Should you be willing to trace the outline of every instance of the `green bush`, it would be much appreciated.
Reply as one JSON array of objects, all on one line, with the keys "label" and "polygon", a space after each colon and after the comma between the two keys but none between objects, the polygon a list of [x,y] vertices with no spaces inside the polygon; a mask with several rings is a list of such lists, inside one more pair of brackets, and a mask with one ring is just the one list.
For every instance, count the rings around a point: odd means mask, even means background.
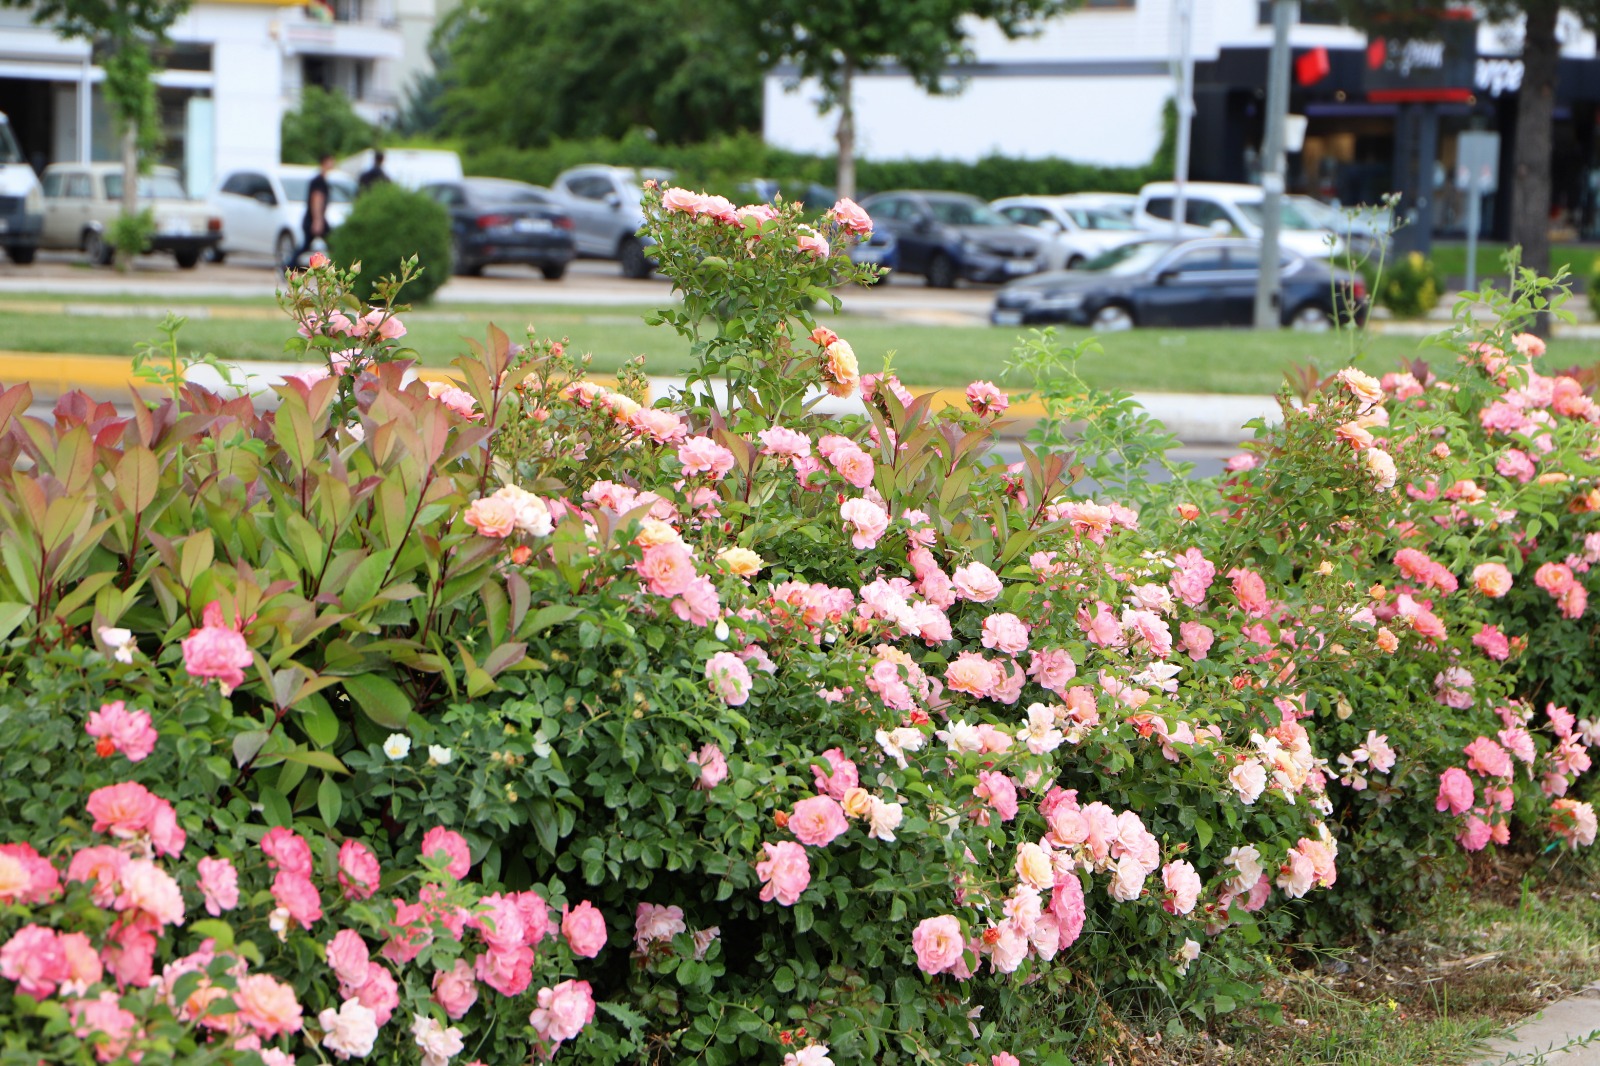
[{"label": "green bush", "polygon": [[1596,257],[1591,264],[1586,280],[1586,294],[1591,310],[1600,318],[1600,257]]},{"label": "green bush", "polygon": [[1412,252],[1403,258],[1397,259],[1386,277],[1382,278],[1378,294],[1380,303],[1397,317],[1412,318],[1424,316],[1437,305],[1440,293],[1438,276],[1434,264],[1417,252]]},{"label": "green bush", "polygon": [[[466,172],[547,184],[568,167],[592,163],[671,169],[678,184],[731,192],[739,183],[756,177],[832,186],[836,176],[836,158],[798,153],[770,146],[754,134],[739,134],[692,145],[663,145],[636,131],[620,139],[563,140],[532,150],[504,147],[469,149],[465,159]],[[1133,192],[1146,182],[1171,176],[1153,163],[1137,167],[1102,167],[1060,159],[1020,159],[995,155],[970,163],[943,159],[890,161],[863,159],[857,161],[858,184],[862,193],[900,188],[932,188],[966,192],[988,199],[1012,195],[1090,191]]]},{"label": "green bush", "polygon": [[409,301],[425,301],[451,276],[452,257],[449,216],[445,209],[430,198],[391,183],[382,183],[360,196],[345,222],[331,233],[328,242],[331,259],[345,268],[360,263],[362,271],[354,289],[359,299],[369,300],[377,280],[400,273],[402,264],[415,255],[419,271],[402,289],[399,298]]}]

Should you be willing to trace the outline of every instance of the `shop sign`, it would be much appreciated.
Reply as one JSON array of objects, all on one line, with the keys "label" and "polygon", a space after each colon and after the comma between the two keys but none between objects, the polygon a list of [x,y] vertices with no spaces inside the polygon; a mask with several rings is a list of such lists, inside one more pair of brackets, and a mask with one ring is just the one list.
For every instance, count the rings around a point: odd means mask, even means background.
[{"label": "shop sign", "polygon": [[1380,102],[1430,102],[1465,101],[1474,91],[1477,57],[1476,51],[1477,21],[1469,15],[1440,18],[1429,32],[1415,36],[1377,35],[1370,36],[1366,54],[1365,85],[1369,99]]},{"label": "shop sign", "polygon": [[1520,89],[1524,74],[1524,63],[1522,59],[1504,58],[1479,58],[1476,63],[1474,86],[1476,90],[1496,98],[1508,92],[1516,92]]}]

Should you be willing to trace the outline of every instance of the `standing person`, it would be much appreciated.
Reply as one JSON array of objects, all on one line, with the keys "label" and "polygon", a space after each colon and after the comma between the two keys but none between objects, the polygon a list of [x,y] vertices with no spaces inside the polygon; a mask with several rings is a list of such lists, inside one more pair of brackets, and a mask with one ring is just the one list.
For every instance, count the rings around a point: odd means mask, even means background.
[{"label": "standing person", "polygon": [[306,255],[317,240],[326,240],[329,230],[327,211],[330,200],[330,189],[327,176],[334,168],[335,158],[331,153],[325,153],[320,159],[318,172],[308,183],[305,214],[302,221],[303,243],[284,266],[285,271],[294,269],[302,257]]},{"label": "standing person", "polygon": [[385,183],[391,180],[384,170],[383,165],[385,154],[382,149],[374,149],[374,158],[373,165],[361,174],[358,180],[358,192],[364,192],[372,186],[381,183]]}]

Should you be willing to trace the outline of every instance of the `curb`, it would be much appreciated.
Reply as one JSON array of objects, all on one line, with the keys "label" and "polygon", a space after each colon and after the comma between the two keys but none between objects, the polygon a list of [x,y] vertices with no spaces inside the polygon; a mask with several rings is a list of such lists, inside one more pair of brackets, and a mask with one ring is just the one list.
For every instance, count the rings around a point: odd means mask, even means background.
[{"label": "curb", "polygon": [[1508,1036],[1487,1042],[1487,1056],[1476,1061],[1481,1066],[1600,1066],[1600,982],[1553,1004],[1517,1025]]},{"label": "curb", "polygon": [[[36,400],[52,399],[78,389],[97,400],[118,403],[143,386],[134,374],[130,358],[64,353],[35,353],[0,350],[0,382],[27,382],[34,388]],[[1132,398],[1185,444],[1234,444],[1251,434],[1246,425],[1257,418],[1273,424],[1281,418],[1276,399],[1270,396],[1145,393]],[[242,391],[273,401],[270,389],[289,375],[308,369],[314,364],[279,361],[242,361],[230,364],[242,381]],[[1042,401],[1033,399],[1014,402],[1006,412],[1007,436],[1020,436],[1047,412]],[[817,412],[834,416],[865,415],[865,408],[858,396],[841,400],[819,392],[814,395]],[[916,396],[931,392],[935,409],[966,406],[965,391],[959,388],[920,388],[908,386]],[[189,367],[187,379],[220,392],[226,385],[221,376],[205,364]],[[683,377],[649,377],[652,397],[686,390]],[[425,380],[458,380],[449,368],[418,368],[416,375]],[[590,380],[614,385],[616,379],[593,375]]]}]

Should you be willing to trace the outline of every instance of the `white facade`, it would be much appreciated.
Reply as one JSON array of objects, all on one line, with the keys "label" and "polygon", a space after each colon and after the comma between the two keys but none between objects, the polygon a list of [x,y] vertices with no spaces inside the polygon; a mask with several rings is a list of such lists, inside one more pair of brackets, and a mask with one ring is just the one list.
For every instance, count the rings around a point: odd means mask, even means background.
[{"label": "white facade", "polygon": [[[991,154],[1028,158],[1059,157],[1085,163],[1124,166],[1148,163],[1160,142],[1162,105],[1175,95],[1178,54],[1176,0],[1130,0],[1125,7],[1084,8],[1051,20],[1037,36],[1009,41],[989,22],[973,28],[975,62],[959,71],[966,75],[964,91],[944,96],[926,94],[904,75],[889,73],[857,76],[855,93],[857,153],[870,159],[941,158],[972,161]],[[836,151],[836,113],[820,114],[818,85],[780,72],[766,77],[764,135],[769,143],[797,151],[827,155]],[[1193,55],[1199,64],[1216,60],[1223,49],[1270,48],[1272,32],[1258,0],[1193,0]],[[1296,48],[1360,49],[1367,43],[1364,33],[1343,26],[1297,25],[1290,39]],[[1515,55],[1521,49],[1518,26],[1481,26],[1479,55]],[[1573,18],[1562,15],[1563,55],[1583,59],[1595,55],[1595,39]]]}]

